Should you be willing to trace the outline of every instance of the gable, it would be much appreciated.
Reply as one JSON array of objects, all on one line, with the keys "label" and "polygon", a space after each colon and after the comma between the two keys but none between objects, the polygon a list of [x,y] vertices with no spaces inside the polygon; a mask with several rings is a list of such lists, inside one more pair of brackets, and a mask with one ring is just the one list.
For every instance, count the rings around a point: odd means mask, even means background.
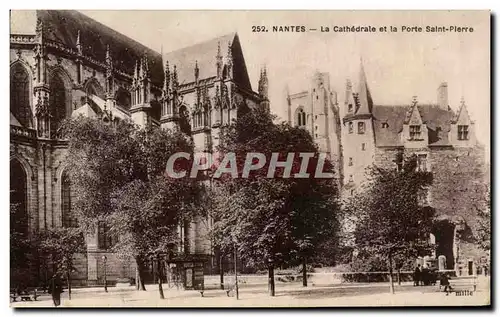
[{"label": "gable", "polygon": [[418,107],[414,106],[413,105],[411,115],[408,124],[411,125],[420,125],[423,123],[419,112]]},{"label": "gable", "polygon": [[[393,105],[387,106],[379,105],[375,105],[373,109],[375,142],[376,146],[402,146],[399,134],[403,129],[403,125],[405,122],[422,122],[419,124],[426,124],[428,132],[428,137],[429,145],[449,145],[448,133],[450,130],[450,126],[453,115],[453,111],[444,110],[437,105],[417,105],[412,113],[408,114],[409,107],[406,105]],[[386,123],[386,127],[382,127],[382,123]]]},{"label": "gable", "polygon": [[216,38],[177,50],[164,54],[163,58],[165,62],[168,62],[170,67],[176,66],[178,80],[180,85],[188,84],[195,81],[195,66],[197,61],[199,72],[199,80],[218,76],[217,75],[216,57],[220,45],[220,49],[223,64],[226,64],[226,59],[228,52],[229,44],[231,44],[231,53],[233,57],[233,77],[240,87],[252,90],[244,59],[242,50],[238,36],[235,32]]}]

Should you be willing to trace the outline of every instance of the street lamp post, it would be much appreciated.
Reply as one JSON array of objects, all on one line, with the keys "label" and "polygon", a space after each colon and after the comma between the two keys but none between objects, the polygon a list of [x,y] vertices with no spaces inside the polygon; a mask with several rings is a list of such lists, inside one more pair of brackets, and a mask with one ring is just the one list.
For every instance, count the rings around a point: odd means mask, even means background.
[{"label": "street lamp post", "polygon": [[237,269],[237,254],[236,243],[234,246],[234,264],[235,282],[235,292],[236,298],[238,301],[239,297],[238,278]]},{"label": "street lamp post", "polygon": [[103,255],[102,257],[104,268],[104,288],[105,292],[108,292],[107,285],[107,259],[106,255]]},{"label": "street lamp post", "polygon": [[268,260],[268,287],[269,295],[271,296],[275,296],[275,291],[274,272],[274,259],[271,257],[269,257]]}]

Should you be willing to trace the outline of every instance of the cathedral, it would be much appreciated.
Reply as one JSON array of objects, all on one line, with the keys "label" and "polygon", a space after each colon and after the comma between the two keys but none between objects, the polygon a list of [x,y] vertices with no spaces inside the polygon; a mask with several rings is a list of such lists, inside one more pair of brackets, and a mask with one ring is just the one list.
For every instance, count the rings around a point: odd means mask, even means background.
[{"label": "cathedral", "polygon": [[288,120],[292,125],[304,127],[311,133],[319,148],[329,153],[338,165],[337,172],[341,181],[343,195],[348,196],[356,195],[356,191],[366,179],[366,169],[373,165],[397,169],[402,167],[403,158],[414,154],[417,158],[417,168],[432,172],[434,181],[428,192],[422,195],[422,203],[436,209],[437,221],[429,240],[435,245],[435,251],[424,260],[433,262],[440,269],[456,270],[457,274],[473,275],[487,255],[471,241],[471,234],[477,227],[477,202],[483,198],[485,184],[489,184],[485,159],[485,148],[476,140],[474,124],[469,115],[466,102],[462,100],[456,112],[449,106],[447,82],[437,86],[436,102],[432,104],[421,104],[415,95],[409,104],[377,105],[372,98],[364,68],[361,62],[357,84],[354,88],[350,80],[346,81],[344,99],[340,109],[336,92],[329,86],[328,73],[315,73],[308,91],[291,94],[287,91]]},{"label": "cathedral", "polygon": [[[10,176],[11,202],[18,206],[15,217],[19,219],[28,219],[18,227],[26,235],[45,228],[77,226],[76,220],[72,212],[73,195],[70,176],[66,172],[67,141],[61,138],[59,131],[62,120],[81,115],[110,122],[128,119],[141,126],[154,126],[163,128],[180,129],[192,137],[197,151],[211,151],[218,143],[220,128],[234,121],[240,111],[262,107],[269,110],[267,73],[263,69],[258,85],[258,92],[253,92],[238,35],[233,33],[165,54],[157,52],[76,11],[49,11],[40,10],[32,12],[34,22],[29,33],[10,34]],[[94,233],[86,236],[87,253],[77,256],[74,282],[84,285],[102,284],[104,271],[107,270],[107,279],[111,281],[135,277],[135,267],[133,261],[121,259],[110,251],[114,241],[103,224]],[[179,234],[184,243],[178,248],[193,258],[205,259],[205,271],[212,266],[213,249],[206,237],[210,223],[199,219],[180,227]],[[29,277],[37,281],[43,279],[39,268]],[[11,11],[11,22],[20,11]],[[27,15],[24,11],[20,19]]]}]

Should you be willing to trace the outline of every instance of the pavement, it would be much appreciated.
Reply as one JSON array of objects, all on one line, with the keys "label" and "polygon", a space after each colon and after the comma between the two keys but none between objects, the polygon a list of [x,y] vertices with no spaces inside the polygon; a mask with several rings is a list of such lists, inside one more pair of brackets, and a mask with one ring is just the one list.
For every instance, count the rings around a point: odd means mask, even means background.
[{"label": "pavement", "polygon": [[[410,283],[395,284],[395,294],[389,294],[389,283],[375,283],[363,284],[359,283],[315,286],[304,287],[299,283],[276,283],[276,296],[272,297],[268,295],[267,285],[256,284],[248,285],[242,284],[239,291],[239,299],[227,296],[226,291],[218,289],[216,285],[207,285],[203,298],[198,291],[186,290],[180,290],[164,285],[165,299],[160,299],[157,285],[146,285],[147,291],[138,291],[133,287],[109,287],[107,293],[101,288],[74,289],[72,293],[72,299],[69,301],[67,292],[62,294],[62,303],[61,308],[82,307],[154,307],[163,308],[196,307],[353,307],[396,306],[482,306],[490,304],[490,279],[484,278],[478,278],[478,286],[476,292],[457,294],[453,292],[447,295],[436,286],[414,286]],[[40,296],[39,301],[11,303],[11,307],[18,308],[54,307],[49,294]]]}]

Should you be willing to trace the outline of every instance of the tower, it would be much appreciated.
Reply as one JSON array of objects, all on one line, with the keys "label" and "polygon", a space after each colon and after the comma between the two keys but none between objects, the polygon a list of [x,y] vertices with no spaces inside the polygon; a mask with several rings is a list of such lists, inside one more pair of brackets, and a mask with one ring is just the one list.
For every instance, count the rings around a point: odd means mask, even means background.
[{"label": "tower", "polygon": [[262,99],[261,104],[260,102],[261,107],[267,110],[268,112],[270,109],[270,104],[269,100],[268,95],[269,84],[267,74],[267,69],[265,65],[263,69],[261,69],[259,81],[258,86],[258,91],[259,95]]},{"label": "tower", "polygon": [[132,104],[130,110],[132,121],[142,127],[148,126],[150,122],[151,100],[151,85],[150,74],[147,55],[144,55],[139,62],[136,62],[136,64],[132,86]]},{"label": "tower", "polygon": [[178,85],[175,81],[177,79],[175,65],[173,74],[171,74],[170,69],[169,63],[167,60],[164,66],[164,79],[162,91],[161,104],[162,104],[161,111],[161,115],[160,122],[161,128],[174,130],[178,129],[179,120],[178,111],[178,93],[177,89]]},{"label": "tower", "polygon": [[357,87],[357,91],[353,93],[351,81],[347,80],[345,89],[346,93],[344,104],[345,109],[344,111],[342,140],[344,145],[343,147],[344,183],[347,189],[353,192],[353,187],[360,184],[365,178],[365,169],[373,163],[375,151],[375,146],[373,120],[373,104],[362,60],[361,59]]}]

